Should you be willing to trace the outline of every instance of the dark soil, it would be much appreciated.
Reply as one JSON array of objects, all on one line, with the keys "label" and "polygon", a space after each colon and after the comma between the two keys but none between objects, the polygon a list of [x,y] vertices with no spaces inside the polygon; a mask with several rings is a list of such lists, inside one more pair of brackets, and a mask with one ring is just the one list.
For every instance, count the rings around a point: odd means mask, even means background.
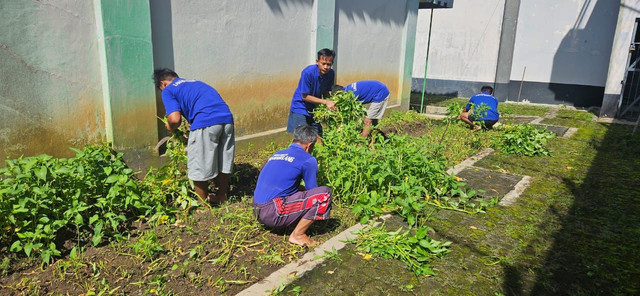
[{"label": "dark soil", "polygon": [[404,124],[395,124],[381,128],[380,131],[385,135],[390,134],[407,135],[415,137],[419,137],[429,132],[431,128],[428,121],[415,121],[417,122],[412,122]]},{"label": "dark soil", "polygon": [[[95,293],[140,295],[173,293],[181,295],[232,295],[260,280],[286,264],[297,259],[307,251],[304,247],[292,245],[286,240],[290,230],[273,231],[265,228],[255,220],[252,213],[251,198],[262,162],[276,149],[275,144],[271,149],[238,155],[234,174],[231,180],[230,201],[221,207],[210,209],[204,208],[178,215],[177,219],[167,219],[152,223],[133,222],[126,238],[119,242],[114,240],[97,247],[78,241],[72,234],[64,237],[70,238],[58,243],[66,249],[64,256],[48,266],[41,266],[39,258],[31,259],[8,252],[7,247],[0,248],[0,276],[0,295],[25,295],[66,294],[75,295]],[[332,217],[339,218],[312,225],[310,233],[315,240],[322,242],[354,223],[349,217],[348,209],[333,208]],[[68,251],[76,245],[85,246],[85,251],[78,254],[76,258],[71,258]]]}]

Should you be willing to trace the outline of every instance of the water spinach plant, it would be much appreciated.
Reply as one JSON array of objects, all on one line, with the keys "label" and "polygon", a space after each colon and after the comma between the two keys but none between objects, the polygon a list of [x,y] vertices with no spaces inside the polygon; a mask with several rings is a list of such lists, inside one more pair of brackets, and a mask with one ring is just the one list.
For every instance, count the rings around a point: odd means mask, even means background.
[{"label": "water spinach plant", "polygon": [[185,154],[183,141],[171,141],[168,145],[170,163],[158,170],[150,170],[144,180],[138,180],[133,172],[124,162],[122,153],[117,153],[107,144],[86,146],[82,150],[74,149],[76,155],[71,158],[56,158],[44,155],[7,160],[5,168],[0,168],[0,241],[8,244],[11,252],[22,252],[29,257],[40,255],[44,263],[50,263],[53,257],[61,256],[61,249],[55,242],[73,238],[78,246],[89,242],[94,246],[99,244],[106,238],[122,238],[131,221],[143,219],[150,222],[165,223],[179,211],[199,204],[184,173]]},{"label": "water spinach plant", "polygon": [[504,153],[509,154],[532,156],[543,155],[550,156],[550,152],[546,147],[548,139],[554,138],[555,134],[549,131],[535,127],[536,126],[525,124],[517,124],[519,125],[506,126],[503,133],[494,141],[494,147]]}]

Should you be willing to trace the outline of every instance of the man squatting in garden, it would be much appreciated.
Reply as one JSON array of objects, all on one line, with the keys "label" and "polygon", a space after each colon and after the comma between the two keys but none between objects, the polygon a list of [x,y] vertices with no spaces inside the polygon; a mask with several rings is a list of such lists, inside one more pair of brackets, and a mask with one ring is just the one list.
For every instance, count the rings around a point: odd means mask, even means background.
[{"label": "man squatting in garden", "polygon": [[318,50],[316,64],[307,66],[303,70],[297,87],[293,95],[290,107],[290,112],[287,125],[287,132],[293,133],[296,127],[303,125],[308,125],[313,127],[320,138],[322,135],[322,126],[313,119],[313,111],[317,105],[324,104],[331,110],[335,110],[335,102],[330,100],[322,99],[328,96],[335,79],[335,74],[332,68],[335,55],[334,51],[326,48],[319,51]]},{"label": "man squatting in garden", "polygon": [[[235,140],[234,133],[233,117],[228,106],[214,88],[201,81],[180,78],[173,70],[165,68],[154,71],[154,83],[162,92],[162,100],[166,111],[167,121],[166,127],[170,131],[176,130],[181,124],[181,116],[185,117],[190,125],[190,130],[187,149],[187,166],[188,176],[194,183],[196,193],[203,200],[215,203],[221,203],[227,200],[229,174],[231,174],[233,169]],[[208,182],[214,178],[218,189],[216,197],[209,197]]]},{"label": "man squatting in garden", "polygon": [[[289,242],[300,245],[314,246],[315,242],[306,235],[306,231],[315,220],[328,220],[331,207],[331,189],[326,186],[318,186],[316,178],[318,167],[316,158],[310,154],[318,137],[314,128],[308,125],[300,125],[293,131],[293,142],[288,148],[277,152],[271,156],[259,174],[253,200],[254,214],[258,221],[271,228],[285,228],[297,224],[289,238]],[[303,179],[306,188],[299,185]]]},{"label": "man squatting in garden", "polygon": [[[486,128],[492,128],[495,123],[499,120],[498,103],[497,99],[493,96],[493,88],[489,86],[481,86],[481,93],[475,95],[471,97],[464,109],[457,119],[461,120],[469,125],[475,131],[482,129],[482,127],[473,123],[475,121],[483,121]],[[488,110],[481,112],[484,114],[469,114],[473,103],[474,108],[482,108],[483,106],[487,106]]]},{"label": "man squatting in garden", "polygon": [[368,137],[373,126],[377,125],[379,119],[383,117],[385,110],[387,106],[390,92],[384,84],[378,81],[371,80],[367,81],[361,81],[350,84],[346,87],[338,85],[333,86],[333,92],[335,93],[339,91],[352,91],[358,100],[363,104],[370,104],[367,111],[367,114],[364,119],[364,128],[362,132],[362,137]]}]

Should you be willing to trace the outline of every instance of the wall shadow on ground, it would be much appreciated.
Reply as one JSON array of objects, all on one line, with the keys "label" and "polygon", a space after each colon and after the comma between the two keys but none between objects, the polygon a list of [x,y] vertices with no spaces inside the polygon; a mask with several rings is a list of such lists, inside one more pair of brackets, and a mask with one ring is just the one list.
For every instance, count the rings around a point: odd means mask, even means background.
[{"label": "wall shadow on ground", "polygon": [[[632,127],[624,125],[611,125],[600,141],[590,143],[597,151],[584,180],[577,177],[566,177],[562,180],[571,191],[573,202],[567,211],[550,206],[550,215],[558,217],[560,228],[551,235],[553,243],[542,266],[534,269],[536,276],[530,295],[638,295],[640,291],[640,257],[637,253],[640,248],[640,172],[640,135],[631,136]],[[502,288],[510,295],[524,295],[521,287],[523,275],[532,272],[531,267],[517,266],[513,268],[505,267],[506,278]],[[528,244],[533,247],[536,242]]]}]

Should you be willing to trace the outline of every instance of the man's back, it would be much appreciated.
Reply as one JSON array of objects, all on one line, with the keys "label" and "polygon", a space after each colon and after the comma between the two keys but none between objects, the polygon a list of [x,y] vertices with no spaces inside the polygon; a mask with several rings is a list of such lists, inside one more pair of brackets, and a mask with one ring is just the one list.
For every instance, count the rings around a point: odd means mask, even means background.
[{"label": "man's back", "polygon": [[218,124],[233,123],[233,118],[228,106],[214,88],[201,81],[195,80],[188,80],[181,78],[176,78],[161,92],[167,115],[176,111],[181,111],[183,115],[191,125],[191,130],[193,130]]},{"label": "man's back", "polygon": [[291,144],[288,148],[277,152],[271,156],[261,171],[259,176],[254,194],[254,201],[259,204],[265,203],[276,197],[282,197],[291,195],[297,192],[302,178],[305,182],[305,186],[307,190],[317,187],[316,179],[317,169],[317,162],[315,158],[308,153],[298,144]]},{"label": "man's back", "polygon": [[371,103],[376,103],[381,102],[386,99],[389,95],[389,91],[387,87],[382,83],[378,81],[370,80],[363,81],[359,81],[351,84],[344,88],[345,91],[353,91],[354,95],[358,97],[358,100],[364,104]]},{"label": "man's back", "polygon": [[482,108],[483,105],[489,108],[478,115],[484,115],[476,120],[499,120],[498,103],[497,99],[487,92],[482,92],[471,97],[468,104],[465,107],[468,111],[473,103],[474,105],[474,110],[478,110],[478,108]]}]

